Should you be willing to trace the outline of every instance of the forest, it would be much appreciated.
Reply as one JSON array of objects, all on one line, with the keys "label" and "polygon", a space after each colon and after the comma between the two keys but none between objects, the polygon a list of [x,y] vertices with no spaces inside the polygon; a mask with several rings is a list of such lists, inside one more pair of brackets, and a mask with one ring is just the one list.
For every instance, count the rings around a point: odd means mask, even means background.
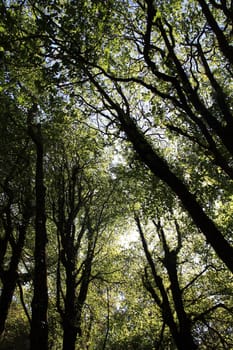
[{"label": "forest", "polygon": [[233,1],[227,0],[0,0],[0,350],[233,350],[233,22]]}]

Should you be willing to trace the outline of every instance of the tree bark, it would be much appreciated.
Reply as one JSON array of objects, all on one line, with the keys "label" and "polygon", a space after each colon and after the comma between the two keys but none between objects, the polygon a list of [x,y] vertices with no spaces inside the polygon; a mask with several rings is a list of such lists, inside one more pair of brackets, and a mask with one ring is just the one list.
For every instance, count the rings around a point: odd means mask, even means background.
[{"label": "tree bark", "polygon": [[77,338],[79,332],[79,328],[74,325],[74,323],[67,319],[63,324],[63,350],[75,350],[75,346]]},{"label": "tree bark", "polygon": [[[66,291],[67,289],[65,300],[65,308],[63,318],[63,350],[75,350],[75,346],[78,333],[80,333],[80,331],[77,325],[76,319],[75,296],[76,287],[75,284],[75,278],[70,277],[72,278],[66,281]],[[72,273],[74,271],[71,271],[71,275]]]},{"label": "tree bark", "polygon": [[147,165],[154,175],[158,177],[168,185],[181,201],[184,207],[189,213],[197,227],[202,231],[205,236],[207,241],[213,248],[221,260],[225,263],[229,270],[233,273],[233,249],[211,219],[207,215],[192,193],[188,189],[182,180],[177,177],[170,169],[167,163],[158,155],[144,135],[138,128],[132,119],[117,106],[118,117],[121,123],[122,128],[131,142],[135,150],[140,157],[143,163]]},{"label": "tree bark", "polygon": [[[197,347],[193,340],[191,333],[191,329],[189,320],[185,312],[181,296],[182,295],[178,293],[177,286],[180,292],[178,280],[176,282],[176,277],[171,279],[170,280],[176,314],[177,314],[179,323],[176,322],[173,315],[172,308],[167,292],[162,279],[157,273],[155,265],[152,257],[149,251],[145,237],[138,217],[135,217],[143,247],[155,284],[159,290],[161,298],[157,295],[148,278],[147,272],[145,269],[145,279],[143,283],[145,287],[150,293],[155,302],[161,310],[164,323],[169,327],[172,336],[179,350],[196,350]],[[166,266],[170,277],[170,273],[175,272],[176,268],[176,264],[171,267],[170,264],[172,255],[168,256],[168,250],[165,253],[165,258],[166,260],[164,265]],[[169,258],[169,263],[167,263]]]},{"label": "tree bark", "polygon": [[[75,227],[75,222],[79,212],[83,207],[85,202],[82,196],[82,185],[78,178],[77,167],[73,168],[68,171],[67,178],[63,172],[70,168],[68,162],[59,175],[59,185],[57,189],[58,193],[56,203],[54,203],[54,221],[57,227],[59,252],[58,271],[57,298],[57,309],[62,320],[63,330],[63,350],[74,350],[76,345],[77,337],[82,337],[81,323],[82,309],[87,295],[90,277],[93,252],[92,241],[88,239],[88,245],[85,260],[80,259],[79,252],[84,234],[87,233],[87,229],[88,214],[85,208],[85,218],[79,228]],[[64,266],[66,280],[64,284],[66,289],[64,295],[62,291],[60,273],[60,264]],[[69,192],[68,201],[64,200],[68,191]],[[76,266],[80,264],[79,268]]]},{"label": "tree bark", "polygon": [[34,293],[32,303],[32,318],[30,338],[30,350],[48,350],[48,329],[47,314],[48,302],[47,279],[46,245],[47,243],[46,220],[45,203],[46,189],[44,183],[43,155],[44,153],[42,136],[40,126],[29,125],[29,134],[34,142],[36,147],[36,180],[35,184],[36,190],[36,206],[35,229],[35,240],[34,259],[35,263],[34,272]]},{"label": "tree bark", "polygon": [[166,161],[158,155],[150,143],[134,121],[130,116],[130,107],[120,88],[118,88],[126,105],[126,110],[122,109],[119,104],[114,102],[108,94],[86,69],[86,73],[101,95],[105,98],[111,109],[115,110],[119,122],[128,139],[143,163],[150,169],[152,173],[166,183],[182,202],[183,206],[190,215],[197,227],[201,230],[205,237],[207,242],[212,246],[218,256],[233,274],[233,248],[224,237],[213,221],[205,212],[194,196],[189,190],[183,181],[174,174],[170,169]]},{"label": "tree bark", "polygon": [[66,256],[70,258],[62,261],[64,265],[66,272],[66,292],[65,299],[64,312],[61,314],[63,327],[63,350],[75,350],[75,346],[78,333],[80,334],[81,332],[77,324],[76,298],[76,273],[75,258],[72,254],[73,247],[68,247],[71,249],[70,251],[66,245],[67,250],[66,251]]},{"label": "tree bark", "polygon": [[[0,299],[0,336],[4,332],[5,326],[6,321],[13,296],[16,287],[18,276],[18,267],[24,245],[26,234],[30,216],[31,211],[29,207],[26,203],[27,199],[26,198],[24,209],[22,215],[22,222],[15,228],[12,221],[11,204],[9,203],[6,208],[5,213],[4,225],[5,233],[2,246],[0,263],[1,269],[1,273],[2,289]],[[11,244],[12,253],[11,258],[8,269],[4,271],[3,263],[5,254],[6,254],[8,244]],[[13,236],[13,231],[17,229],[18,238],[14,239]]]},{"label": "tree bark", "polygon": [[[203,12],[210,27],[214,33],[218,41],[219,47],[225,57],[229,60],[230,64],[233,64],[233,49],[232,45],[230,45],[223,32],[219,26],[212,13],[208,5],[205,0],[198,0]],[[228,17],[226,12],[225,11],[226,18],[232,21],[232,14],[229,10],[229,17]],[[221,3],[225,3],[224,1]]]},{"label": "tree bark", "polygon": [[173,298],[173,304],[178,320],[178,321],[175,320],[172,306],[162,279],[157,273],[155,265],[151,254],[149,251],[147,243],[138,217],[135,217],[143,247],[144,252],[151,270],[153,279],[160,293],[161,299],[157,294],[149,280],[146,268],[145,273],[144,286],[150,293],[155,302],[161,310],[164,323],[169,327],[172,336],[176,345],[178,350],[197,350],[197,346],[194,342],[191,331],[190,321],[185,311],[182,298],[182,294],[179,285],[177,274],[177,265],[176,256],[178,251],[170,251],[165,241],[165,235],[162,240],[165,256],[163,263],[167,270],[170,279]]},{"label": "tree bark", "polygon": [[185,350],[185,349],[196,350],[198,346],[194,342],[192,337],[191,330],[190,320],[185,310],[182,297],[182,293],[179,284],[177,273],[177,260],[175,256],[174,257],[175,251],[167,251],[165,254],[164,264],[168,272],[169,277],[171,284],[171,288],[175,309],[177,316],[179,324],[179,341],[178,339],[179,344],[178,348]]},{"label": "tree bark", "polygon": [[4,271],[3,284],[0,300],[0,336],[4,331],[5,327],[5,323],[7,318],[13,295],[17,284],[18,274],[17,270],[25,240],[26,232],[26,225],[22,225],[19,229],[19,236],[18,240],[15,244],[12,255],[10,265],[8,271]]}]

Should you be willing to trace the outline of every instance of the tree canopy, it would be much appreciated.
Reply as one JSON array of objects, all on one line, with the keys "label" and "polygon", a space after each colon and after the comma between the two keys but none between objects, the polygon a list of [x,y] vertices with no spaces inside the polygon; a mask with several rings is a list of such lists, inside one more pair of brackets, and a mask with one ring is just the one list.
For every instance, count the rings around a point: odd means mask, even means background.
[{"label": "tree canopy", "polygon": [[141,349],[233,349],[232,326],[233,305],[232,299],[233,248],[232,244],[233,182],[233,45],[232,2],[227,0],[165,0],[73,1],[69,0],[39,1],[0,1],[0,97],[1,101],[0,144],[0,342],[3,349]]}]

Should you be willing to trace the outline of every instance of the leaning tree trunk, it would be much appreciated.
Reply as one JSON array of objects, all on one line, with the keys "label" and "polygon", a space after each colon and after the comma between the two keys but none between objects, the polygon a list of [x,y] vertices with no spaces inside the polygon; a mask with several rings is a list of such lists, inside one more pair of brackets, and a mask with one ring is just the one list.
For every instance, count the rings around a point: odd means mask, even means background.
[{"label": "leaning tree trunk", "polygon": [[143,134],[138,128],[132,119],[120,109],[120,107],[115,106],[118,112],[118,116],[121,123],[122,128],[131,142],[135,150],[140,157],[143,163],[147,165],[154,175],[158,177],[163,181],[171,188],[181,201],[184,207],[189,213],[197,227],[199,228],[205,236],[207,241],[212,247],[216,253],[233,274],[233,248],[224,237],[215,224],[207,215],[197,201],[194,195],[189,191],[187,187],[170,169],[168,165],[155,151],[152,146],[147,140]]},{"label": "leaning tree trunk", "polygon": [[90,80],[111,107],[117,114],[117,118],[122,130],[124,131],[128,139],[131,143],[135,151],[138,155],[143,163],[150,169],[153,174],[167,184],[180,200],[184,207],[190,215],[197,227],[201,230],[205,237],[207,242],[212,246],[218,256],[233,274],[233,248],[226,239],[210,217],[205,212],[193,194],[189,190],[185,183],[170,169],[165,159],[164,159],[159,155],[131,117],[129,108],[125,111],[119,104],[115,102],[95,79],[87,69],[86,73]]}]

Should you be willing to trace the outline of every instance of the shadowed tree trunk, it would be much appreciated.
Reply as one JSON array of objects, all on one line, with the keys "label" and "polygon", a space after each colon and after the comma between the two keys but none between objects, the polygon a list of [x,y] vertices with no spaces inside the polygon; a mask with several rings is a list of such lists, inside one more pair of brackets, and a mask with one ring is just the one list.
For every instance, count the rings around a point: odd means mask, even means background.
[{"label": "shadowed tree trunk", "polygon": [[[147,268],[145,269],[145,273],[143,280],[144,287],[148,290],[155,302],[159,307],[161,311],[164,323],[169,327],[172,336],[176,345],[178,350],[196,350],[197,346],[194,341],[191,332],[191,324],[188,316],[185,310],[182,297],[182,292],[179,285],[177,270],[177,256],[181,248],[181,240],[178,233],[178,244],[176,249],[170,250],[167,244],[164,231],[160,224],[155,222],[160,239],[163,246],[164,252],[163,264],[167,271],[171,283],[172,299],[173,299],[172,306],[165,286],[163,280],[156,271],[156,267],[151,254],[149,251],[148,247],[140,221],[139,217],[135,217],[143,247],[155,286],[158,288],[159,293],[155,290],[151,283]],[[173,305],[175,310],[177,318],[174,316]]]},{"label": "shadowed tree trunk", "polygon": [[40,125],[32,125],[34,115],[37,111],[37,107],[35,104],[29,114],[28,127],[28,132],[36,147],[36,177],[35,181],[36,201],[35,233],[34,264],[34,276],[33,280],[34,284],[34,291],[32,303],[32,317],[30,339],[30,350],[48,350],[48,329],[47,314],[48,302],[47,279],[46,245],[47,243],[46,220],[45,203],[46,189],[44,183],[44,177],[43,160],[44,152],[42,135]]},{"label": "shadowed tree trunk", "polygon": [[[176,38],[173,32],[173,25],[157,16],[157,9],[153,1],[147,0],[143,9],[145,17],[145,30],[142,37],[142,41],[134,39],[140,53],[143,57],[146,68],[151,75],[151,82],[133,76],[125,77],[117,76],[117,72],[108,73],[100,67],[100,72],[109,80],[113,87],[115,96],[113,96],[107,86],[93,74],[85,59],[78,55],[86,74],[105,101],[104,106],[113,115],[112,119],[125,134],[143,163],[150,169],[152,173],[166,183],[177,196],[193,220],[195,224],[203,233],[207,241],[212,247],[231,272],[233,272],[233,248],[213,221],[206,213],[201,204],[190,190],[183,179],[177,176],[165,159],[153,146],[152,142],[144,135],[143,130],[137,122],[129,99],[120,84],[125,83],[136,83],[139,89],[142,86],[162,100],[166,101],[178,110],[182,110],[186,118],[185,120],[192,130],[198,129],[199,136],[194,142],[202,144],[210,157],[215,159],[213,164],[219,164],[232,179],[233,173],[231,165],[231,157],[233,153],[232,133],[233,129],[232,111],[230,105],[230,97],[224,92],[224,80],[217,80],[209,64],[205,51],[201,46],[201,40],[196,45],[210,88],[214,93],[216,106],[214,110],[209,108],[203,99],[202,91],[193,87],[190,79],[185,69],[183,62],[178,56],[174,48],[176,44]],[[222,59],[228,59],[232,63],[229,40],[225,35],[222,28],[217,24],[211,11],[212,6],[220,6],[227,21],[232,19],[225,3],[218,4],[212,1],[210,6],[203,0],[199,0],[203,16],[207,19],[213,34],[218,40],[222,54]],[[168,74],[163,73],[156,60],[161,52],[168,55],[169,59],[166,66]],[[153,41],[154,33],[160,35],[163,49],[157,48]],[[200,36],[206,34],[200,26]],[[191,42],[186,42],[188,48]],[[198,72],[193,71],[194,76]]]},{"label": "shadowed tree trunk", "polygon": [[[14,221],[19,219],[17,219],[12,212],[13,192],[9,188],[7,183],[4,189],[9,198],[9,201],[2,213],[1,217],[3,225],[4,234],[1,240],[0,257],[0,276],[2,284],[0,299],[0,336],[4,331],[5,325],[12,300],[13,296],[16,286],[18,278],[18,267],[23,249],[28,226],[30,217],[32,213],[29,200],[25,197],[24,202],[20,204],[23,209],[22,217],[18,223]],[[4,268],[4,258],[7,252],[8,245],[10,245],[12,251],[8,268]]]},{"label": "shadowed tree trunk", "polygon": [[18,272],[17,270],[25,240],[27,228],[27,224],[25,223],[18,228],[18,232],[19,236],[17,242],[12,242],[12,247],[13,253],[12,253],[10,265],[8,270],[3,272],[3,277],[2,279],[3,285],[0,298],[0,335],[4,330],[6,321],[14,292],[16,287],[18,276]]},{"label": "shadowed tree trunk", "polygon": [[212,247],[221,260],[225,263],[229,270],[233,273],[233,248],[224,237],[213,221],[205,212],[193,194],[189,190],[185,183],[173,173],[165,159],[158,155],[150,142],[139,128],[135,121],[131,118],[129,105],[127,105],[127,99],[120,90],[120,92],[123,97],[127,107],[124,111],[120,105],[112,100],[112,99],[96,80],[92,76],[88,71],[87,73],[90,79],[112,108],[116,111],[121,128],[125,133],[128,139],[132,144],[134,149],[139,156],[142,162],[150,169],[152,173],[166,183],[177,196],[180,200],[184,207],[188,212],[196,225],[202,232],[205,236],[207,241]]},{"label": "shadowed tree trunk", "polygon": [[[82,167],[79,168],[78,164],[72,167],[64,158],[63,168],[59,170],[58,179],[56,186],[57,196],[56,201],[53,205],[53,215],[54,221],[57,227],[57,235],[59,251],[57,270],[57,309],[61,318],[63,329],[63,350],[74,350],[76,345],[77,338],[82,336],[81,324],[82,310],[86,299],[89,286],[93,257],[95,246],[96,232],[93,232],[90,221],[88,209],[88,205],[91,204],[92,196],[92,191],[84,191],[83,182],[83,172]],[[65,276],[64,287],[62,286],[61,275],[61,269],[63,269]]]}]

